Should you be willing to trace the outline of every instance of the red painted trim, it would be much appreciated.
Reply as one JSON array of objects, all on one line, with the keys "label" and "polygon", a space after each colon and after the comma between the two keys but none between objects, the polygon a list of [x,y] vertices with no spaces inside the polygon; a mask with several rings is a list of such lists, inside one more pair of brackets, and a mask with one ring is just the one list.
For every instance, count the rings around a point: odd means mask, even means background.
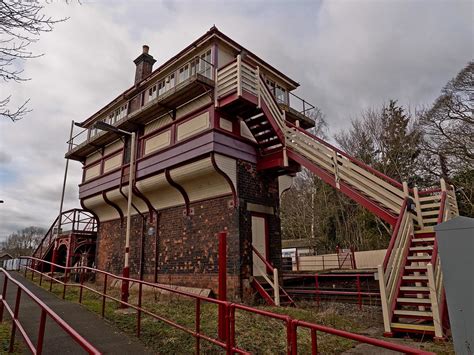
[{"label": "red painted trim", "polygon": [[[339,182],[340,188],[339,190],[358,203],[393,226],[396,224],[398,218],[388,211],[384,209],[348,185],[343,182]],[[327,183],[335,188],[336,188],[335,178],[327,172],[313,164],[313,163],[294,152],[290,149],[287,149],[288,157],[307,168]]]},{"label": "red painted trim", "polygon": [[284,145],[285,139],[285,138],[278,125],[276,122],[264,100],[262,100],[261,104],[261,108],[274,131],[277,135],[281,143]]},{"label": "red painted trim", "polygon": [[389,177],[377,170],[371,167],[349,155],[343,151],[337,148],[316,136],[308,132],[300,127],[298,127],[287,121],[286,122],[287,126],[294,128],[329,148],[335,151],[339,154],[345,157],[355,164],[368,171],[389,183],[398,188],[403,190],[403,185],[399,182]]},{"label": "red painted trim", "polygon": [[123,222],[124,218],[124,214],[123,212],[118,205],[108,199],[106,195],[106,193],[108,192],[104,191],[102,192],[102,196],[105,202],[117,211],[119,215],[121,222]]},{"label": "red painted trim", "polygon": [[393,248],[395,244],[402,220],[403,220],[405,213],[407,213],[406,209],[408,201],[408,200],[409,199],[405,198],[401,208],[401,210],[391,237],[391,238],[383,263],[383,270],[385,271],[387,267],[388,261],[392,252]]},{"label": "red painted trim", "polygon": [[170,174],[169,169],[165,169],[165,175],[166,179],[170,185],[177,189],[181,194],[182,195],[185,202],[186,214],[189,215],[190,211],[190,201],[188,196],[186,192],[183,187],[174,181],[172,179]]},{"label": "red painted trim", "polygon": [[253,278],[252,282],[253,286],[257,291],[263,298],[269,306],[275,306],[275,304],[273,300],[270,296],[265,290],[256,278]]},{"label": "red painted trim", "polygon": [[[389,317],[390,321],[392,321],[394,315],[394,311],[396,307],[397,301],[399,297],[400,293],[400,288],[402,283],[403,277],[404,272],[400,272],[396,285],[396,293],[392,303],[390,306],[390,310]],[[401,270],[405,269],[407,263],[407,259],[412,242],[413,235],[411,234],[410,234],[406,249],[404,252],[401,266]]]},{"label": "red painted trim", "polygon": [[257,165],[257,170],[264,170],[273,168],[278,167],[284,167],[284,163],[283,150],[279,150],[272,153],[268,155],[263,156],[258,160]]},{"label": "red painted trim", "polygon": [[210,108],[214,104],[210,103],[201,106],[198,108],[177,119],[176,119],[169,123],[140,137],[139,139],[146,139],[150,137],[158,134],[170,128],[175,125],[180,124],[189,120],[207,111],[211,111]]}]

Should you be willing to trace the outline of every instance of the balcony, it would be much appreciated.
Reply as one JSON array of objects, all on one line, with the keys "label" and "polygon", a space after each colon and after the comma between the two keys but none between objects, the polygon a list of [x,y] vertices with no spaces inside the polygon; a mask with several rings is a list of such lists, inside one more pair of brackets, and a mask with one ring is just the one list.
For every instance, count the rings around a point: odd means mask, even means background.
[{"label": "balcony", "polygon": [[265,85],[278,105],[285,113],[285,119],[294,124],[298,121],[299,125],[304,129],[308,129],[316,126],[312,117],[316,107],[293,93],[285,91],[283,94],[275,92],[275,87],[269,87],[261,77],[259,68],[244,60],[239,58],[234,61],[221,68],[218,69],[217,79],[218,83],[217,88],[217,92],[218,98],[221,103],[220,106],[225,106],[229,104],[228,111],[234,114],[239,114],[239,110],[245,109],[245,105],[242,105],[238,102],[230,103],[232,94],[248,99],[250,95],[258,100],[258,105],[260,106],[261,86]]},{"label": "balcony", "polygon": [[[131,130],[154,119],[168,115],[174,117],[176,110],[193,100],[205,95],[210,94],[214,91],[214,65],[202,58],[195,57],[173,73],[160,77],[144,87],[140,92],[130,98],[124,98],[115,104],[108,110],[100,114],[93,122],[103,121],[125,130]],[[68,142],[68,151],[64,157],[75,160],[82,160],[97,149],[114,141],[117,137],[112,134],[88,127],[73,135]],[[183,72],[182,68],[187,68],[187,72]]]}]

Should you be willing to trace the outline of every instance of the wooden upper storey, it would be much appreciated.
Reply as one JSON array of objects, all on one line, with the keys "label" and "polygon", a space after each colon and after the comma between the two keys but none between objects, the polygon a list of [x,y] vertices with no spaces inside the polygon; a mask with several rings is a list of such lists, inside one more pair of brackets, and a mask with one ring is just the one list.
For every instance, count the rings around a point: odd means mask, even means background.
[{"label": "wooden upper storey", "polygon": [[313,106],[291,94],[291,91],[297,88],[299,84],[253,54],[213,27],[208,32],[182,51],[155,70],[148,76],[123,93],[99,111],[78,125],[84,129],[69,141],[69,147],[66,157],[84,162],[87,157],[116,140],[117,136],[113,133],[97,131],[93,126],[98,121],[103,121],[125,130],[141,131],[149,123],[161,117],[168,116],[175,121],[180,112],[193,101],[201,99],[206,95],[212,96],[215,83],[215,75],[216,69],[227,65],[234,60],[239,53],[247,62],[260,67],[260,73],[265,77],[267,84],[273,92],[277,100],[289,113],[288,119],[299,119],[302,127],[309,128],[314,125],[311,119],[306,116]]}]

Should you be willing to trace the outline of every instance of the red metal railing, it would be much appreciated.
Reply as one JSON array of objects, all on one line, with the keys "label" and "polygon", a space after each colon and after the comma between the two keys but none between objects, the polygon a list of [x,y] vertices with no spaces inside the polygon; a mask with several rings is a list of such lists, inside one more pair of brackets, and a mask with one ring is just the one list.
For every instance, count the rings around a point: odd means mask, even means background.
[{"label": "red metal railing", "polygon": [[[214,299],[174,289],[161,285],[137,279],[127,278],[89,267],[65,267],[54,265],[64,269],[65,273],[61,276],[62,280],[54,277],[54,272],[49,275],[35,269],[32,265],[40,259],[31,257],[21,257],[27,260],[27,264],[23,266],[25,270],[25,276],[30,270],[32,279],[36,273],[42,277],[49,278],[51,283],[55,282],[64,286],[63,297],[65,296],[66,287],[80,287],[79,302],[82,302],[82,296],[83,290],[87,290],[102,297],[101,315],[105,316],[105,304],[106,298],[137,311],[137,336],[140,336],[142,314],[145,314],[194,337],[196,341],[195,345],[196,353],[200,354],[200,341],[205,340],[226,350],[227,354],[237,353],[242,354],[249,354],[249,352],[240,348],[237,343],[236,325],[235,316],[236,311],[248,312],[268,318],[281,320],[286,327],[287,341],[287,355],[297,355],[297,327],[306,327],[314,330],[312,342],[313,354],[317,354],[317,342],[316,331],[330,334],[383,348],[389,349],[408,354],[432,354],[424,351],[352,333],[297,320],[287,316],[239,304]],[[195,304],[195,327],[190,329],[172,320],[156,314],[142,307],[143,286],[145,286],[164,291],[171,294],[193,300]],[[219,323],[219,327],[223,327],[224,339],[213,338],[201,332],[201,306],[203,302],[222,306],[225,310],[225,323]],[[137,304],[123,301],[107,293],[108,289],[108,283],[109,279],[132,282],[138,285],[138,299]],[[83,276],[86,272],[103,276],[103,290],[99,291],[85,284]],[[69,274],[74,270],[80,273],[80,283],[69,283]],[[52,264],[43,260],[42,263]]]},{"label": "red metal railing", "polygon": [[[11,334],[8,352],[13,352],[16,332],[17,328],[18,329],[26,344],[33,354],[42,354],[43,348],[47,316],[60,327],[83,349],[90,354],[100,354],[102,353],[85,339],[59,316],[23,285],[12,277],[5,269],[0,268],[0,273],[4,274],[2,293],[0,296],[0,322],[3,321],[4,308],[8,312],[11,318],[12,324]],[[37,342],[35,345],[21,323],[19,317],[21,297],[25,293],[32,301],[38,305],[41,310],[40,320]],[[6,299],[9,282],[17,286],[14,309],[11,308]]]},{"label": "red metal railing", "polygon": [[258,250],[252,245],[252,249],[253,251],[261,261],[265,264],[267,271],[268,272],[272,274],[273,272],[274,267],[273,266]]},{"label": "red metal railing", "polygon": [[[380,292],[362,291],[361,278],[373,277],[373,274],[341,274],[298,274],[298,276],[305,278],[314,278],[315,283],[314,287],[308,286],[309,287],[286,288],[287,292],[294,295],[315,295],[317,304],[319,306],[321,299],[320,295],[357,296],[357,301],[360,309],[362,309],[363,297],[369,297],[373,296],[379,298]],[[356,286],[356,290],[348,289],[322,288],[320,284],[320,278],[355,278]]]}]

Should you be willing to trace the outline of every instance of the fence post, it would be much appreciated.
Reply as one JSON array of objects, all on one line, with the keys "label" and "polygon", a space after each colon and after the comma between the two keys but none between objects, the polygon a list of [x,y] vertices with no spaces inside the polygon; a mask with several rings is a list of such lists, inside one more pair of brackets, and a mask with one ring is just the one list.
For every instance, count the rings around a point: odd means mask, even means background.
[{"label": "fence post", "polygon": [[319,285],[319,276],[317,273],[315,276],[315,286],[316,292],[317,304],[318,308],[320,304],[320,300]]},{"label": "fence post", "polygon": [[[226,286],[227,280],[227,232],[223,231],[218,233],[219,243],[219,263],[218,286],[218,299],[222,301],[227,301],[227,290]],[[221,341],[226,341],[226,308],[225,304],[219,304],[218,309],[218,336]]]},{"label": "fence post", "polygon": [[385,282],[384,278],[384,274],[382,265],[378,265],[378,272],[379,282],[380,294],[382,309],[384,324],[384,330],[387,335],[392,333],[391,332],[391,327],[390,320],[389,311],[386,292]]},{"label": "fence post", "polygon": [[8,279],[5,274],[4,281],[2,292],[2,300],[0,303],[0,323],[4,321],[3,320],[4,304],[6,295]]},{"label": "fence post", "polygon": [[36,349],[36,353],[37,355],[41,355],[42,353],[43,348],[44,336],[46,320],[46,313],[45,309],[42,309],[40,319],[40,323],[38,333],[38,337]]},{"label": "fence post", "polygon": [[357,286],[358,298],[359,308],[361,311],[362,307],[362,303],[361,292],[360,275],[358,274],[357,274]]},{"label": "fence post", "polygon": [[14,349],[15,335],[17,326],[15,320],[18,320],[19,309],[21,297],[21,287],[17,286],[17,290],[15,303],[14,314],[12,318],[12,325],[10,342],[9,347],[9,353],[12,353]]},{"label": "fence post", "polygon": [[199,355],[200,353],[200,316],[201,310],[200,312],[201,300],[198,298],[196,298],[195,311],[195,322],[196,342],[196,355]]},{"label": "fence post", "polygon": [[274,287],[274,298],[275,304],[276,306],[280,306],[280,297],[279,282],[279,278],[278,269],[276,268],[273,269]]},{"label": "fence post", "polygon": [[442,338],[443,334],[439,309],[439,305],[438,301],[436,285],[433,266],[430,262],[427,265],[427,270],[428,282],[430,294],[431,307],[435,332],[435,338]]},{"label": "fence post", "polygon": [[141,315],[142,297],[142,285],[143,285],[140,281],[139,283],[139,293],[138,298],[137,317],[137,337],[140,337],[141,333]]}]

